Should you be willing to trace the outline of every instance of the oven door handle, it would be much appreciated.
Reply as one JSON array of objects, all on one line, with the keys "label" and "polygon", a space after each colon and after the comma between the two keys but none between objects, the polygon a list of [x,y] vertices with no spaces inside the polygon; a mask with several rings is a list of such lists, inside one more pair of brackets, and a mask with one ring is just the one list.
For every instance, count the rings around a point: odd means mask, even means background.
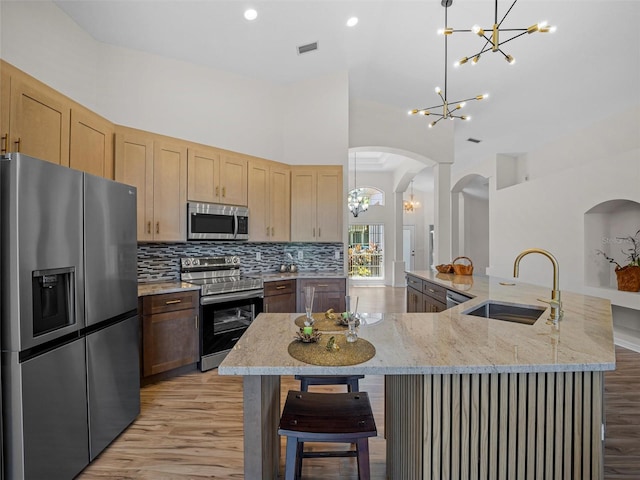
[{"label": "oven door handle", "polygon": [[244,292],[236,292],[224,294],[219,294],[203,296],[201,297],[200,304],[203,305],[215,304],[224,302],[229,301],[241,300],[255,298],[264,298],[264,289],[258,290],[252,290]]}]

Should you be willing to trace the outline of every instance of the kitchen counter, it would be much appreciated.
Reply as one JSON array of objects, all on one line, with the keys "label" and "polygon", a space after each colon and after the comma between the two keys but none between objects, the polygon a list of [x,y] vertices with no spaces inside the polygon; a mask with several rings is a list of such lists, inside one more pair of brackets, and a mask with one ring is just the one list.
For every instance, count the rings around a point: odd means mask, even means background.
[{"label": "kitchen counter", "polygon": [[254,275],[261,277],[264,282],[303,278],[305,279],[310,278],[323,278],[327,279],[334,278],[347,278],[346,274],[342,272],[330,272],[318,271],[316,272],[306,271],[300,272],[279,272],[256,274]]},{"label": "kitchen counter", "polygon": [[[447,476],[454,478],[478,464],[504,462],[505,478],[521,478],[536,468],[546,468],[547,462],[535,451],[554,451],[553,438],[566,443],[556,459],[548,463],[554,471],[548,472],[547,478],[562,477],[563,468],[583,459],[580,468],[584,478],[600,478],[603,451],[600,433],[602,428],[603,372],[616,368],[611,308],[608,300],[562,291],[564,318],[557,326],[546,324],[549,307],[532,326],[465,315],[463,311],[488,300],[543,306],[537,299],[550,297],[550,289],[518,282],[502,279],[478,276],[468,277],[463,288],[456,287],[456,278],[426,271],[409,273],[475,297],[465,303],[440,313],[384,314],[382,321],[359,327],[359,336],[375,345],[376,355],[365,363],[349,366],[327,367],[307,364],[291,357],[286,350],[297,328],[293,320],[300,314],[260,314],[219,367],[220,375],[244,375],[245,423],[245,473],[254,478],[270,478],[277,469],[279,452],[268,445],[277,445],[280,375],[307,374],[385,374],[385,432],[387,436],[387,474],[389,478],[424,478],[433,464],[437,466],[436,478]],[[437,439],[447,436],[453,451],[441,450]],[[419,455],[404,446],[424,443],[424,454]],[[536,459],[535,465],[519,457],[523,454]],[[469,441],[478,446],[468,452]],[[517,448],[504,442],[510,437]]]},{"label": "kitchen counter", "polygon": [[199,286],[185,282],[176,281],[174,282],[141,283],[138,284],[138,296],[140,297],[150,295],[165,294],[188,290],[200,290]]}]

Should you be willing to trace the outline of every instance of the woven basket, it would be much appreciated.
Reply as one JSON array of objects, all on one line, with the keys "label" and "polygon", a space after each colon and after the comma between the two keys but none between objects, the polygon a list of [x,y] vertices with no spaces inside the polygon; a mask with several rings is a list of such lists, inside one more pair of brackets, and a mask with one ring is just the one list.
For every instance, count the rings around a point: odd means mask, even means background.
[{"label": "woven basket", "polygon": [[441,273],[452,273],[453,271],[453,265],[449,264],[440,264],[435,267],[438,272]]},{"label": "woven basket", "polygon": [[[473,271],[473,263],[470,258],[465,256],[461,256],[455,258],[452,262],[453,270],[456,275],[472,275]],[[470,265],[460,264],[456,264],[456,260],[457,261],[463,259],[467,259]]]},{"label": "woven basket", "polygon": [[640,292],[640,266],[632,266],[628,265],[621,268],[616,268],[615,271],[617,278],[618,290],[630,292]]}]

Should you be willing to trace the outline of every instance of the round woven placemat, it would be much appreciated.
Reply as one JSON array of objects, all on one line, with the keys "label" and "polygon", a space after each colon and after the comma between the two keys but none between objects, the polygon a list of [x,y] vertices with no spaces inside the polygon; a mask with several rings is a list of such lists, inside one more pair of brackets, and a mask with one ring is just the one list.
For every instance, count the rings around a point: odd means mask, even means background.
[{"label": "round woven placemat", "polygon": [[345,335],[339,334],[335,334],[335,343],[341,348],[329,351],[325,348],[332,335],[323,335],[317,343],[305,343],[298,341],[292,341],[288,347],[288,351],[291,356],[296,359],[309,364],[323,366],[346,366],[362,363],[374,357],[376,352],[375,348],[371,343],[364,339],[360,338],[355,342],[347,344]]},{"label": "round woven placemat", "polygon": [[[324,313],[313,313],[312,316],[314,320],[313,327],[321,331],[340,331],[347,328],[347,326],[337,323],[340,321],[337,319],[327,319]],[[295,325],[302,328],[306,319],[306,315],[303,315],[295,319]]]}]

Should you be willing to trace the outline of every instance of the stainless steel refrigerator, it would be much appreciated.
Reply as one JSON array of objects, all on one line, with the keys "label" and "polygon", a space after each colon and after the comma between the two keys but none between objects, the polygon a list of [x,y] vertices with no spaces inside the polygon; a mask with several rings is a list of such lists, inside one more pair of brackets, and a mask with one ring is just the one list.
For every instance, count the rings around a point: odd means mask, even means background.
[{"label": "stainless steel refrigerator", "polygon": [[0,263],[1,267],[0,330],[2,389],[3,458],[5,479],[73,478],[111,442],[139,414],[139,330],[137,313],[136,208],[135,188],[17,154],[0,156]]}]

